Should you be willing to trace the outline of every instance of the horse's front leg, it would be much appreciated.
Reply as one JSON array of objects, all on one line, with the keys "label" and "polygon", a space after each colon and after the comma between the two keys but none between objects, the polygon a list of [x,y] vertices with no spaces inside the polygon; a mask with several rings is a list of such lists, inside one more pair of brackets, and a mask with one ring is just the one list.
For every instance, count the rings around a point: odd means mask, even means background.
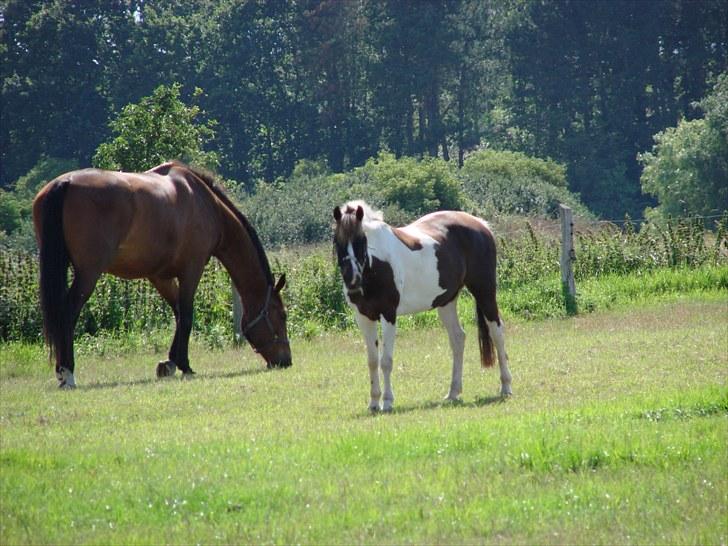
[{"label": "horse's front leg", "polygon": [[369,405],[369,409],[374,412],[379,411],[380,407],[381,390],[379,376],[379,361],[377,337],[377,323],[355,311],[355,317],[365,340],[370,378],[370,391],[371,399]]},{"label": "horse's front leg", "polygon": [[176,349],[176,353],[172,359],[178,369],[186,376],[195,375],[190,366],[188,354],[189,341],[193,320],[193,302],[195,293],[204,268],[205,263],[199,264],[191,263],[185,273],[178,276],[178,295],[177,306],[178,318],[173,349]]},{"label": "horse's front leg", "polygon": [[179,290],[176,279],[163,279],[154,277],[149,279],[150,281],[173,311],[175,322],[175,333],[168,354],[168,360],[159,362],[156,369],[156,374],[158,378],[170,377],[174,375],[177,367],[175,362],[177,351],[179,332],[179,312],[178,308]]},{"label": "horse's front leg", "polygon": [[184,298],[180,298],[179,307],[179,318],[177,321],[177,325],[173,347],[176,348],[176,354],[172,360],[184,375],[195,375],[190,366],[188,354],[189,340],[192,327],[193,317],[193,305],[191,299],[188,301]]},{"label": "horse's front leg", "polygon": [[396,333],[396,323],[389,323],[386,319],[382,319],[382,352],[380,362],[380,366],[382,370],[384,382],[383,411],[388,412],[392,411],[394,399],[391,382],[391,374],[393,367],[393,358],[394,344]]}]

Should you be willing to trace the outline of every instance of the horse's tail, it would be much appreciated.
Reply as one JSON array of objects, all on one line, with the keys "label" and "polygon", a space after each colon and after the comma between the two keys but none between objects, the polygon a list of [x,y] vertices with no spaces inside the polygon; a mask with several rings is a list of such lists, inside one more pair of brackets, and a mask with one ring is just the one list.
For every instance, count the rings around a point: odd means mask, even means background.
[{"label": "horse's tail", "polygon": [[482,367],[492,367],[494,363],[494,350],[489,330],[484,313],[480,305],[476,302],[476,312],[479,335],[479,342]]},{"label": "horse's tail", "polygon": [[40,289],[40,300],[43,318],[45,338],[50,348],[50,357],[63,351],[67,342],[68,316],[68,294],[67,274],[69,259],[63,231],[63,207],[66,192],[69,184],[69,180],[62,180],[54,184],[46,194],[40,211],[42,228],[39,235]]}]

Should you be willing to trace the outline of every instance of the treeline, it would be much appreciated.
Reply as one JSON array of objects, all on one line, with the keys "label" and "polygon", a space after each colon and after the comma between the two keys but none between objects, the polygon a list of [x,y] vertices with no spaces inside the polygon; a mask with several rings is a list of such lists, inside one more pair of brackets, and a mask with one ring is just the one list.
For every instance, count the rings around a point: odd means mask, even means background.
[{"label": "treeline", "polygon": [[519,151],[565,164],[568,184],[592,210],[612,218],[628,212],[638,216],[651,201],[640,192],[638,153],[651,150],[653,134],[702,115],[692,104],[707,94],[719,73],[728,69],[728,13],[722,0],[641,0],[598,2],[571,0],[247,0],[82,0],[5,0],[0,3],[0,74],[2,78],[0,132],[0,186],[7,188],[34,167],[43,156],[89,165],[98,148],[113,134],[109,124],[128,105],[150,95],[159,85],[180,82],[183,100],[200,108],[200,118],[215,133],[206,150],[215,152],[220,174],[252,189],[260,180],[271,182],[290,175],[300,159],[323,161],[331,172],[352,171],[385,150],[397,156],[437,157],[461,166],[469,152],[478,148]]}]

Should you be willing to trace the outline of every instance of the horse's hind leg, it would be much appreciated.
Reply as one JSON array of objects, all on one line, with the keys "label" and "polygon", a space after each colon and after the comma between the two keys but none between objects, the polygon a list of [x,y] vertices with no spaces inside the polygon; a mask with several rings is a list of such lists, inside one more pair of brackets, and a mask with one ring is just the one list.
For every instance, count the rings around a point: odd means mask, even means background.
[{"label": "horse's hind leg", "polygon": [[494,296],[492,304],[482,311],[484,312],[490,338],[496,349],[500,369],[501,391],[501,396],[509,396],[512,394],[511,383],[512,378],[508,364],[508,358],[505,346],[505,341],[504,324],[498,313],[497,307]]},{"label": "horse's hind leg", "polygon": [[508,358],[505,345],[504,323],[500,317],[496,300],[495,289],[486,290],[478,286],[468,285],[468,288],[475,298],[477,307],[476,312],[483,315],[491,343],[495,346],[497,354],[500,371],[501,387],[501,396],[508,396],[512,395],[511,384],[512,377],[508,365]]},{"label": "horse's hind leg", "polygon": [[437,309],[439,317],[441,321],[448,333],[453,360],[452,365],[452,376],[450,388],[446,400],[456,401],[462,392],[463,356],[464,356],[465,334],[460,324],[457,314],[457,297],[446,305]]},{"label": "horse's hind leg", "polygon": [[509,396],[512,394],[511,383],[512,377],[508,365],[508,359],[505,347],[504,322],[499,318],[493,321],[487,320],[489,334],[496,348],[500,370],[501,386],[501,396]]},{"label": "horse's hind leg", "polygon": [[99,272],[86,270],[82,271],[74,270],[74,279],[68,293],[68,320],[64,355],[58,355],[56,366],[56,374],[60,388],[72,388],[76,387],[74,374],[75,364],[73,341],[75,328],[82,309],[92,293],[100,276]]}]

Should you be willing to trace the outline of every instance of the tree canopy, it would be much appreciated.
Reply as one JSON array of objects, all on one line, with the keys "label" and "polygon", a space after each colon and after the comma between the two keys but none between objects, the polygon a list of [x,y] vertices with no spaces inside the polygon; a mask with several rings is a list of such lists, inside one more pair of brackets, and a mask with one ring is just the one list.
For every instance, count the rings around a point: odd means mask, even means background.
[{"label": "tree canopy", "polygon": [[142,98],[138,104],[130,104],[125,107],[117,118],[109,124],[115,136],[113,139],[100,145],[93,158],[94,166],[105,169],[141,172],[170,159],[178,159],[212,169],[218,166],[217,153],[203,150],[205,143],[214,137],[214,121],[200,122],[196,119],[200,114],[200,109],[195,106],[188,107],[179,99],[180,89],[179,83],[171,86],[159,86],[151,96]]},{"label": "tree canopy", "polygon": [[695,214],[709,217],[719,215],[728,209],[728,105],[728,74],[724,74],[719,79],[711,93],[696,105],[701,107],[705,113],[704,119],[681,120],[676,127],[670,127],[655,135],[655,144],[651,151],[641,155],[640,159],[645,167],[641,177],[642,188],[656,197],[659,204],[656,210],[660,216],[679,216],[687,214]]},{"label": "tree canopy", "polygon": [[223,0],[212,2],[206,0],[0,0],[0,186],[6,188],[31,169],[44,155],[90,165],[99,144],[120,136],[119,127],[110,126],[129,104],[138,104],[160,86],[178,84],[179,100],[197,107],[218,124],[201,151],[217,153],[220,174],[253,189],[257,183],[289,176],[299,160],[324,161],[333,172],[349,171],[385,150],[397,156],[438,157],[462,167],[472,150],[487,147],[549,158],[565,165],[569,189],[579,192],[586,204],[603,215],[637,214],[655,199],[641,192],[638,153],[651,149],[653,134],[701,116],[690,104],[706,95],[717,75],[728,70],[728,13],[722,0],[617,0],[610,2],[584,2],[577,0]]}]

